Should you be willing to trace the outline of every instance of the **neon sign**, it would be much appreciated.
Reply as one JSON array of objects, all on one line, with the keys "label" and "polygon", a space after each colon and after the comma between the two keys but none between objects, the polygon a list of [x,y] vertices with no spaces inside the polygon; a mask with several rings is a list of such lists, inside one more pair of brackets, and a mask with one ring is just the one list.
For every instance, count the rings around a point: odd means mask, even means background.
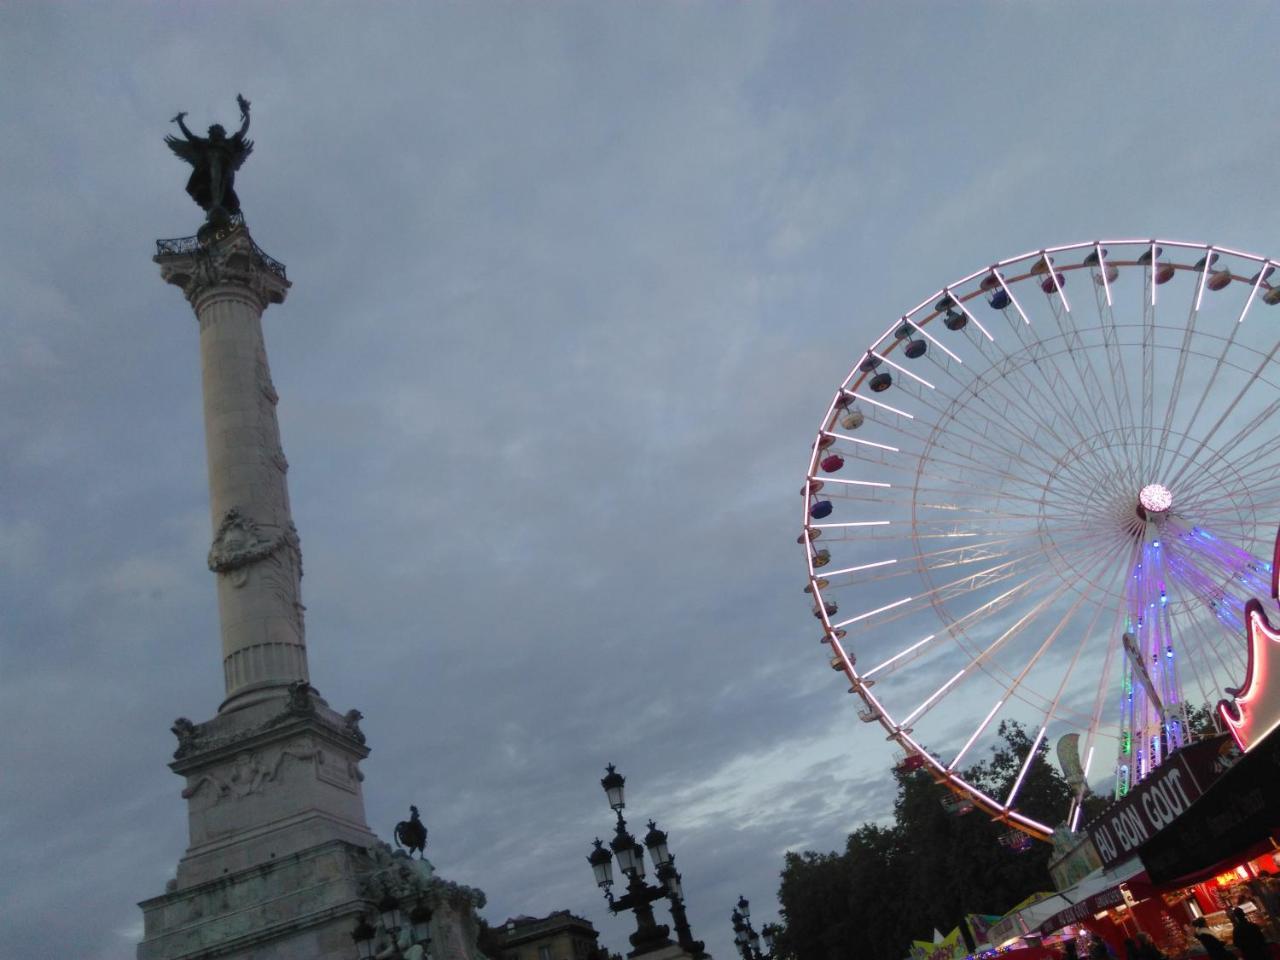
[{"label": "neon sign", "polygon": [[[1248,658],[1244,683],[1239,689],[1226,689],[1232,699],[1219,701],[1217,709],[1241,750],[1247,752],[1280,725],[1280,683],[1273,682],[1273,676],[1280,667],[1273,659],[1280,654],[1280,630],[1271,625],[1258,599],[1250,599],[1245,606],[1245,619]],[[1272,565],[1271,597],[1280,601],[1280,533],[1278,531]]]}]

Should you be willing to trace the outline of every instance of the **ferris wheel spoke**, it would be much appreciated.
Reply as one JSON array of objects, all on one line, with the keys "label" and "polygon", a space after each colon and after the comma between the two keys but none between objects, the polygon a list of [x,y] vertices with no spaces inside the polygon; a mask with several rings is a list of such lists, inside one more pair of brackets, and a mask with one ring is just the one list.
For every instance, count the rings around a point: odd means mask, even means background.
[{"label": "ferris wheel spoke", "polygon": [[1039,747],[1047,732],[1047,726],[1042,726],[1032,744],[1023,762],[1019,772],[1011,788],[1003,806],[1006,811],[1012,809],[1014,801],[1031,764],[1037,753]]},{"label": "ferris wheel spoke", "polygon": [[[1037,434],[1045,430],[1060,443],[1065,442],[1051,420],[1038,414],[1042,411],[1058,412],[1062,397],[1051,394],[1046,395],[1034,381],[1027,377],[1027,385],[1046,401],[1044,407],[1028,404],[1026,396],[1010,396],[1001,389],[997,380],[987,380],[985,374],[979,377],[977,384],[970,385],[959,380],[957,371],[947,367],[938,367],[944,374],[956,382],[962,393],[951,400],[951,408],[965,398],[976,399],[991,411],[979,413],[974,406],[963,407],[967,416],[980,416],[987,424],[996,426],[996,437],[1010,430],[1015,431],[1024,442],[1033,447],[1041,447]],[[1037,359],[1034,355],[1028,360],[1019,361],[1016,356],[1006,355],[999,365],[994,365],[993,370],[1008,377],[1011,363],[1018,363],[1018,368],[1037,365]],[[1021,430],[1009,416],[1010,411],[1032,412],[1034,425],[1040,429],[1028,433]],[[957,419],[954,410],[944,410],[939,401],[930,398],[923,401],[945,418],[941,421],[967,426],[967,421]],[[986,393],[993,393],[1003,401],[1003,407],[996,408]],[[1072,427],[1078,441],[1084,441],[1084,436],[1069,418],[1065,422]],[[989,443],[995,442],[990,433],[984,429],[982,438]],[[1054,385],[1046,380],[1051,389]]]},{"label": "ferris wheel spoke", "polygon": [[[1245,519],[1240,516],[1241,504],[1231,497],[1220,495],[1215,497],[1212,491],[1206,491],[1199,497],[1187,503],[1185,508],[1179,510],[1179,515],[1194,518],[1197,525],[1209,528],[1217,534],[1225,533],[1224,527],[1240,527],[1249,535],[1257,534],[1256,519],[1252,517]],[[1273,483],[1263,487],[1251,487],[1242,492],[1248,497],[1250,510],[1265,514],[1267,508],[1275,507],[1280,501],[1280,491]]]},{"label": "ferris wheel spoke", "polygon": [[[1023,552],[1003,561],[978,571],[968,573],[949,582],[935,587],[919,596],[943,600],[963,595],[1006,579],[1017,574],[1026,561],[1034,557],[1042,557],[1046,551],[1042,545],[1034,549]],[[1082,543],[1090,538],[1084,536],[1076,538],[1075,542]],[[1096,550],[1096,539],[1093,546]]]},{"label": "ferris wheel spoke", "polygon": [[1228,406],[1198,444],[1192,454],[1185,459],[1182,466],[1171,479],[1171,484],[1176,484],[1190,465],[1207,446],[1209,438],[1214,436],[1234,411],[1250,388],[1254,384],[1264,368],[1270,363],[1280,349],[1280,341],[1277,341],[1255,370],[1252,377],[1245,381]]},{"label": "ferris wheel spoke", "polygon": [[[947,771],[955,770],[968,751],[987,728],[1000,710],[1010,699],[1060,635],[1085,601],[1085,595],[1081,594],[1021,670],[1005,688],[995,704],[946,767]],[[1087,641],[1089,630],[1082,633],[1081,646]]]},{"label": "ferris wheel spoke", "polygon": [[[1234,433],[1220,446],[1213,451],[1214,459],[1220,461],[1228,456],[1248,437],[1257,433],[1280,409],[1280,398],[1277,398]],[[1278,469],[1273,454],[1262,461],[1262,455],[1270,452],[1270,448],[1274,447],[1274,441],[1254,448],[1251,454],[1245,454],[1241,459],[1248,463],[1257,463],[1253,471],[1269,471],[1273,473]],[[1198,484],[1202,488],[1211,485],[1214,481],[1207,476]],[[1196,490],[1193,482],[1188,489]],[[1249,476],[1247,472],[1241,476]]]},{"label": "ferris wheel spoke", "polygon": [[[1003,429],[1014,430],[1022,441],[1033,447],[1044,449],[1039,435],[1045,434],[1064,449],[1085,441],[1086,437],[1072,417],[1059,417],[1063,397],[1053,394],[1053,386],[1033,355],[1026,358],[1008,354],[1000,363],[992,365],[990,370],[978,376],[971,390],[977,400],[992,411],[993,422]],[[1003,382],[1016,374],[1031,394],[1010,393],[1004,389]],[[1050,391],[1046,393],[1026,369],[1028,365],[1038,370]],[[1028,415],[1030,431],[1023,429],[1010,417],[1010,413]],[[1003,406],[997,407],[992,402],[993,395]],[[1051,460],[1057,458],[1052,454],[1048,454]],[[1057,426],[1060,418],[1063,427]]]},{"label": "ferris wheel spoke", "polygon": [[1115,406],[1116,418],[1125,437],[1136,437],[1135,421],[1131,394],[1128,384],[1127,366],[1123,361],[1119,332],[1110,298],[1104,304],[1101,298],[1095,296],[1103,345],[1103,352],[1108,364],[1109,372],[1108,378]]},{"label": "ferris wheel spoke", "polygon": [[[1186,440],[1193,430],[1207,401],[1211,394],[1224,365],[1227,354],[1234,343],[1241,324],[1234,324],[1225,340],[1204,387],[1198,398],[1190,418],[1170,458],[1170,469],[1179,463]],[[1182,470],[1194,460],[1194,455],[1181,460],[1182,466],[1176,475],[1180,477]],[[1199,449],[1203,447],[1205,441],[1202,440]],[[1206,271],[1208,261],[1206,255]],[[1206,438],[1212,434],[1205,434]]]},{"label": "ferris wheel spoke", "polygon": [[[1079,329],[1067,322],[1068,318],[1053,309],[1054,317],[1081,391],[1085,397],[1100,397],[1106,394],[1092,364],[1088,362]],[[1118,410],[1113,410],[1108,404],[1085,404],[1086,415],[1091,421],[1091,425],[1098,435],[1105,435],[1114,431],[1122,431],[1123,427]],[[1117,457],[1111,456],[1111,462],[1120,470],[1124,466]]]},{"label": "ferris wheel spoke", "polygon": [[1062,679],[1050,705],[1045,711],[1039,735],[1029,751],[1016,781],[1009,792],[1009,799],[1005,800],[1005,809],[1011,809],[1020,787],[1042,739],[1057,711],[1057,706],[1062,701],[1062,696],[1084,649],[1102,611],[1101,607],[1094,613],[1088,628],[1080,636],[1080,643],[1076,645],[1070,665],[1062,675]]},{"label": "ferris wheel spoke", "polygon": [[[1026,580],[959,618],[949,618],[940,604],[936,604],[944,623],[948,624],[949,632],[961,648],[971,653],[975,648],[967,642],[966,632],[989,618],[999,614],[1012,602],[1033,591],[1048,582],[1052,582],[1053,578],[1042,574],[1031,574]],[[1088,568],[1081,570],[1079,560],[1093,556],[1091,546],[1083,545],[1079,550],[1067,553],[1076,563],[1077,573],[1071,577],[1061,577],[1060,581],[1064,593],[1048,598],[1053,603],[1066,592],[1078,588],[1078,584],[1087,578]]]},{"label": "ferris wheel spoke", "polygon": [[[1094,703],[1086,733],[1085,742],[1086,759],[1083,769],[1084,779],[1076,794],[1074,801],[1075,808],[1071,813],[1072,818],[1078,818],[1085,792],[1088,788],[1087,778],[1101,728],[1102,713],[1112,688],[1112,676],[1121,646],[1113,642],[1106,645],[1101,674],[1101,681],[1096,688]],[[1122,634],[1127,612],[1122,602],[1114,611],[1114,619],[1109,636],[1116,637]]]},{"label": "ferris wheel spoke", "polygon": [[[1233,669],[1242,669],[1244,665],[1244,654],[1243,631],[1239,643],[1232,647],[1225,647],[1223,642],[1227,633],[1226,629],[1210,629],[1207,622],[1207,616],[1198,616],[1190,615],[1189,626],[1199,637],[1202,651],[1212,651],[1222,670],[1221,676],[1228,677],[1233,675]],[[1207,605],[1209,599],[1202,594],[1204,587],[1189,576],[1189,571],[1175,565],[1170,571],[1172,578],[1176,580],[1189,597]],[[1238,663],[1230,663],[1229,660],[1238,660]]]},{"label": "ferris wheel spoke", "polygon": [[1010,641],[1019,636],[1046,610],[1066,595],[1070,587],[1064,583],[1053,590],[989,644],[970,659],[967,664],[911,712],[899,725],[899,729],[909,729],[913,723],[924,716],[951,689],[964,679],[972,674]]},{"label": "ferris wheel spoke", "polygon": [[[1106,392],[1093,365],[1089,361],[1081,328],[1073,322],[1071,317],[1057,309],[1051,297],[1050,310],[1055,322],[1062,345],[1074,371],[1080,393],[1087,397],[1102,397]],[[1084,415],[1090,420],[1091,427],[1098,435],[1114,431],[1123,431],[1124,424],[1118,410],[1106,404],[1090,403],[1083,406]],[[1099,330],[1104,321],[1099,307]]]},{"label": "ferris wheel spoke", "polygon": [[1205,703],[1211,707],[1229,682],[1234,682],[1236,677],[1241,675],[1232,670],[1228,654],[1224,653],[1220,640],[1223,632],[1212,625],[1205,619],[1192,616],[1188,633],[1195,635],[1199,641],[1197,645],[1206,669],[1209,689],[1213,692],[1206,697]]},{"label": "ferris wheel spoke", "polygon": [[[941,442],[942,426],[950,424],[962,432],[963,439],[988,451],[997,451],[1037,472],[1053,462],[1054,457],[1034,430],[1028,433],[1007,415],[1014,406],[999,410],[990,403],[990,398],[979,395],[979,405],[967,407],[959,411],[954,409],[954,401],[950,407],[931,402],[926,405],[941,417],[925,440],[926,446],[939,445],[959,455],[964,455],[952,446]],[[1009,434],[1019,441],[1025,449],[1038,452],[1043,455],[1043,462],[1028,459],[1022,450],[1007,445],[1003,440]],[[1046,437],[1057,438],[1056,430],[1044,417],[1032,418]],[[956,413],[963,413],[965,417],[956,417]]]},{"label": "ferris wheel spoke", "polygon": [[[1201,703],[1212,707],[1219,697],[1219,687],[1214,681],[1214,670],[1209,658],[1209,649],[1202,636],[1199,643],[1188,643],[1183,646],[1187,654],[1187,661],[1190,665],[1201,697]],[[1184,627],[1180,627],[1180,633],[1189,638],[1196,627],[1194,615],[1186,614],[1182,619],[1192,621]]]},{"label": "ferris wheel spoke", "polygon": [[[1070,338],[1063,338],[1066,346],[1052,354],[1037,354],[1024,342],[1019,354],[1007,355],[979,377],[968,391],[989,403],[988,393],[993,394],[1004,403],[989,420],[998,423],[1001,428],[1018,428],[1008,415],[1009,411],[1032,412],[1032,434],[1021,432],[1023,441],[1037,446],[1040,433],[1048,432],[1062,449],[1072,445],[1067,435],[1055,426],[1056,421],[1039,414],[1048,411],[1058,414],[1061,410],[1063,398],[1074,395],[1067,388],[1067,381],[1057,372],[1059,363],[1048,364],[1050,356],[1073,356]],[[1109,425],[1098,417],[1098,411],[1106,405],[1087,404],[1073,408],[1072,415],[1063,419],[1076,443],[1083,443],[1085,438],[1076,421],[1084,420],[1096,433],[1110,432]],[[996,385],[1001,377],[1006,379],[1016,374],[1023,382],[1023,389],[1011,396]],[[1027,372],[1029,368],[1038,370],[1048,392]],[[1123,466],[1108,450],[1107,455],[1118,469]],[[1053,369],[1056,379],[1051,379],[1045,368]],[[954,412],[949,411],[948,423],[955,420]],[[1043,403],[1028,403],[1028,399],[1034,400],[1038,396]],[[1056,460],[1057,454],[1049,454]]]},{"label": "ferris wheel spoke", "polygon": [[1237,320],[1237,324],[1243,323],[1247,314],[1254,303],[1259,289],[1263,283],[1274,269],[1272,260],[1268,259],[1261,263],[1253,282],[1247,299]]},{"label": "ferris wheel spoke", "polygon": [[[1019,454],[1001,454],[1001,458],[1009,464],[1003,468],[995,465],[996,450],[988,450],[986,459],[978,451],[978,447],[971,445],[971,451],[960,450],[953,440],[937,439],[922,456],[918,472],[925,474],[930,463],[960,471],[959,476],[949,475],[944,478],[960,482],[959,477],[967,475],[980,475],[1003,481],[1017,478],[1011,472],[1012,468],[1019,465],[1038,473],[1051,468],[1051,463],[1033,463]],[[940,450],[950,455],[946,457],[936,454],[934,450]]]},{"label": "ferris wheel spoke", "polygon": [[1196,330],[1196,324],[1199,317],[1199,312],[1194,303],[1189,309],[1184,329],[1173,380],[1171,386],[1158,446],[1159,453],[1151,475],[1156,476],[1162,475],[1169,436],[1182,392],[1182,385],[1188,361],[1191,355],[1191,346]]},{"label": "ferris wheel spoke", "polygon": [[[1262,447],[1274,447],[1274,441],[1261,445],[1238,459],[1252,460],[1252,465],[1232,472],[1230,478],[1238,487],[1243,486],[1245,490],[1252,493],[1256,489],[1269,486],[1274,483],[1280,472],[1280,458],[1270,449],[1262,449]],[[1207,477],[1199,481],[1198,487],[1193,487],[1196,493],[1202,496],[1211,491],[1215,485],[1211,480],[1217,480],[1216,486],[1220,488],[1225,485],[1222,479]]]}]

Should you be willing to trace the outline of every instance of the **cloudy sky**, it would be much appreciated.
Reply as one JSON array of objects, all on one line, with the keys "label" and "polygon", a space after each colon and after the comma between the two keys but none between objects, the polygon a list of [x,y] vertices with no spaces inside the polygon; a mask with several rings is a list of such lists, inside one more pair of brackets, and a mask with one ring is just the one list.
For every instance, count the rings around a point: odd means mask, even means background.
[{"label": "cloudy sky", "polygon": [[0,5],[0,166],[5,190],[0,249],[0,648],[0,956],[132,957],[142,920],[135,901],[161,893],[187,843],[180,780],[167,770],[173,717],[209,718],[222,697],[201,422],[197,331],[188,306],[151,263],[154,239],[193,233],[201,215],[182,190],[188,173],[161,142],[180,108],[194,128],[235,121],[235,93],[251,99],[256,150],[236,183],[257,242],[288,265],[292,294],[264,318],[303,553],[312,681],[336,708],[360,707],[373,753],[364,766],[369,821],[384,838],[415,802],[431,828],[430,856],[444,875],[487,891],[489,921],[568,908],[591,919],[618,951],[631,925],[606,913],[583,856],[611,819],[597,781],[610,760],[627,775],[635,826],[651,815],[670,832],[696,932],[720,960],[734,956],[727,914],[741,892],[768,921],[785,850],[837,848],[854,825],[890,814],[890,755],[826,665],[807,606],[795,526],[811,434],[852,359],[892,318],[946,281],[1018,251],[1106,235],[1179,236],[1277,255],[1275,171],[1280,149],[1272,8],[1264,4],[829,3],[41,4]]}]

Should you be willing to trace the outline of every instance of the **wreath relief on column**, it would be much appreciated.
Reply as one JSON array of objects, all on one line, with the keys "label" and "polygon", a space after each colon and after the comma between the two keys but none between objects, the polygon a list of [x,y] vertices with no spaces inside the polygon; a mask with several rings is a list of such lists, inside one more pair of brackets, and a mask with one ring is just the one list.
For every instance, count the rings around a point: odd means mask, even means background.
[{"label": "wreath relief on column", "polygon": [[273,536],[265,536],[253,520],[242,515],[236,507],[227,511],[214,537],[208,556],[208,567],[212,572],[228,575],[233,586],[241,587],[247,582],[249,565],[267,557],[286,541],[284,532]]}]

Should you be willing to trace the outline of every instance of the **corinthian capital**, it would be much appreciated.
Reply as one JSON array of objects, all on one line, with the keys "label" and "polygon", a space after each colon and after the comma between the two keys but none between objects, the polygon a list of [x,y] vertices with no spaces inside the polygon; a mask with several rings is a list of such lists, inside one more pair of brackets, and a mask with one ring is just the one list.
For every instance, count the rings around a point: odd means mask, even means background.
[{"label": "corinthian capital", "polygon": [[157,241],[157,253],[153,259],[160,267],[163,280],[181,288],[188,301],[198,312],[202,301],[208,294],[233,288],[252,297],[260,310],[273,303],[282,303],[290,286],[284,265],[267,255],[256,244],[241,220],[213,229],[204,228],[198,236]]}]

